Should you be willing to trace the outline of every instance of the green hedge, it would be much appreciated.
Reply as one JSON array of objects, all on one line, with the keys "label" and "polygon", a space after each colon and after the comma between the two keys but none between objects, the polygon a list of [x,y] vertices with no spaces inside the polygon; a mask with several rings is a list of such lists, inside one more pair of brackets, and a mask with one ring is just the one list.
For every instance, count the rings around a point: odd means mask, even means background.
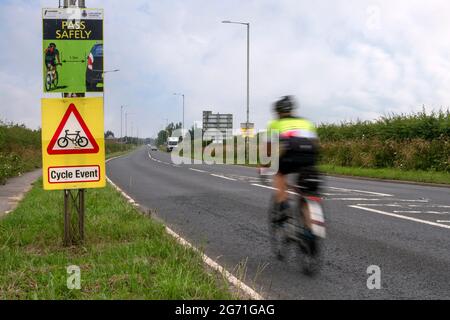
[{"label": "green hedge", "polygon": [[450,138],[450,110],[444,111],[441,111],[428,114],[424,111],[409,115],[389,115],[372,122],[368,121],[363,122],[361,121],[337,124],[323,124],[319,126],[318,131],[320,137],[323,142],[375,138],[382,140],[409,140],[414,139],[433,140],[445,138]]},{"label": "green hedge", "polygon": [[23,173],[41,167],[41,130],[31,130],[22,125],[7,124],[0,122],[0,182],[1,184],[5,183],[8,178],[19,175]]},{"label": "green hedge", "polygon": [[413,139],[398,141],[392,139],[384,141],[376,138],[370,139],[362,139],[328,142],[322,142],[321,163],[326,164],[348,167],[373,168],[396,168],[404,170],[429,170],[450,172],[450,139],[443,138],[433,140]]}]

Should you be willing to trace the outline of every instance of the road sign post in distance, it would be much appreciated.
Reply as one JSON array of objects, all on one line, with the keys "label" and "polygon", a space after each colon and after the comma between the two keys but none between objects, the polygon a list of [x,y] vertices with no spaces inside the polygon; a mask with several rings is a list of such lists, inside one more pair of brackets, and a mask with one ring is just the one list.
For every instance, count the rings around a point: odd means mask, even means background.
[{"label": "road sign post in distance", "polygon": [[102,98],[71,98],[69,99],[42,99],[42,145],[44,190],[51,190],[101,188],[106,185],[105,169],[104,121]]}]

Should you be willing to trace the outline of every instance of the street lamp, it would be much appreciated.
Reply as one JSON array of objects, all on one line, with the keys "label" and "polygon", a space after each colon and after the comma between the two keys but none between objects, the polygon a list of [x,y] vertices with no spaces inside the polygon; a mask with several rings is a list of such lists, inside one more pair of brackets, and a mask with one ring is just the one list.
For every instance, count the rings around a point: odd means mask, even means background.
[{"label": "street lamp", "polygon": [[248,160],[249,144],[249,139],[248,135],[249,129],[249,115],[250,93],[249,83],[250,79],[250,70],[249,66],[250,62],[250,23],[246,22],[238,22],[226,20],[221,22],[223,23],[230,24],[236,24],[245,25],[247,28],[247,107],[246,114],[247,112],[246,129],[246,141],[245,139],[246,145],[245,147],[246,151],[246,161]]},{"label": "street lamp", "polygon": [[124,106],[122,104],[121,109],[121,116],[120,120],[121,118],[120,122],[121,120],[120,129],[120,139],[122,142],[123,138],[123,110]]},{"label": "street lamp", "polygon": [[128,116],[130,115],[134,115],[134,113],[125,112],[125,128],[126,144],[128,141],[128,137],[127,124]]},{"label": "street lamp", "polygon": [[185,120],[185,95],[183,94],[178,93],[174,93],[174,95],[178,96],[182,96],[183,100],[183,114],[182,129],[182,133],[184,136]]}]

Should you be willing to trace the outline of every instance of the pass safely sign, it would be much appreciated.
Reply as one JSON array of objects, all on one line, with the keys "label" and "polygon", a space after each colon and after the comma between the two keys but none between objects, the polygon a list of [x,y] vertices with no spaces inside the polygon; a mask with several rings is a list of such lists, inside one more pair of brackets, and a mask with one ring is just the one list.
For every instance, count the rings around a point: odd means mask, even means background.
[{"label": "pass safely sign", "polygon": [[98,188],[105,187],[105,168],[104,119],[102,98],[68,98],[66,99],[42,99],[42,145],[44,190],[51,190]]}]

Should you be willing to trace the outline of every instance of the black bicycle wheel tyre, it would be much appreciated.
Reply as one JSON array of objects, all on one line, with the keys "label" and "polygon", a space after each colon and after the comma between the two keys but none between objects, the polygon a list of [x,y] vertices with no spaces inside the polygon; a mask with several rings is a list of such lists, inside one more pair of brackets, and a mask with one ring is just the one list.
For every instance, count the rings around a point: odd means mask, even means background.
[{"label": "black bicycle wheel tyre", "polygon": [[47,92],[50,91],[51,91],[51,75],[47,74],[46,78],[45,87]]},{"label": "black bicycle wheel tyre", "polygon": [[287,245],[287,241],[286,232],[282,223],[273,222],[273,218],[275,214],[274,209],[274,200],[272,199],[269,210],[268,215],[268,221],[270,237],[271,247],[273,253],[274,253],[278,260],[282,260],[286,257]]},{"label": "black bicycle wheel tyre", "polygon": [[77,142],[78,146],[82,148],[87,146],[89,142],[87,138],[85,137],[80,137]]},{"label": "black bicycle wheel tyre", "polygon": [[53,80],[53,84],[55,89],[57,89],[58,84],[59,80],[59,75],[57,70],[55,70],[55,78]]},{"label": "black bicycle wheel tyre", "polygon": [[58,139],[57,143],[60,148],[65,148],[67,147],[69,142],[67,138],[63,137],[62,137]]}]

